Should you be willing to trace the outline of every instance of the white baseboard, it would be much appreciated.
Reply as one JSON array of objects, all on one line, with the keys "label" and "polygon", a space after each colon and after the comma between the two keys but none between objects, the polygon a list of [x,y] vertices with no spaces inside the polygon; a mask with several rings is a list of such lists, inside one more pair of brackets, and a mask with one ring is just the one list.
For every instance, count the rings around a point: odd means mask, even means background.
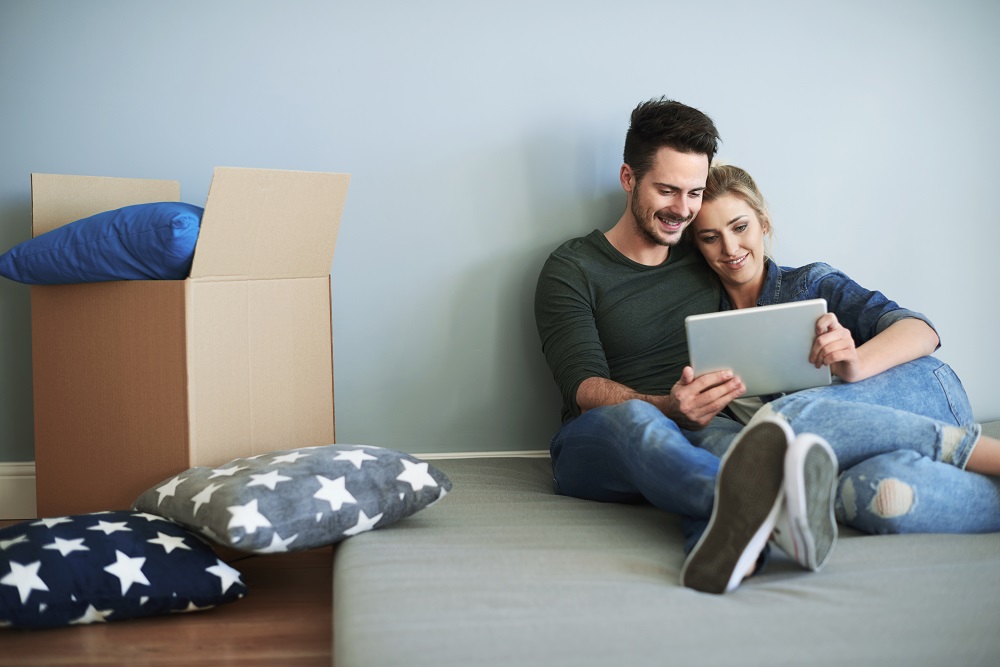
[{"label": "white baseboard", "polygon": [[516,451],[463,452],[428,453],[412,455],[418,458],[427,460],[448,459],[484,458],[499,457],[540,458],[548,458],[550,455],[548,450],[520,450]]},{"label": "white baseboard", "polygon": [[0,462],[0,520],[23,520],[36,518],[37,514],[36,506],[35,467],[34,462]]}]

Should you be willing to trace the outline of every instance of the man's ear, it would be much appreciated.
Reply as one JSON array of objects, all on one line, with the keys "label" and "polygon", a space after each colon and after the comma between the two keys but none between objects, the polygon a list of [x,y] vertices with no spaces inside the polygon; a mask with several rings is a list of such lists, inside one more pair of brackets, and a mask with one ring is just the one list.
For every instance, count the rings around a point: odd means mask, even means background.
[{"label": "man's ear", "polygon": [[636,185],[636,181],[634,173],[631,167],[627,164],[622,164],[620,171],[620,181],[624,191],[630,194],[632,193]]}]

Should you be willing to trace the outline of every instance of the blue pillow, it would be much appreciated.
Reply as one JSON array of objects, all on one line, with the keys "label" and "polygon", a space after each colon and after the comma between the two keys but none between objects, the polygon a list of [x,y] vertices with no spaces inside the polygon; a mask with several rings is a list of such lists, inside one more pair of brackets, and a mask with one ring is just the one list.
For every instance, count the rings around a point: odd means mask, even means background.
[{"label": "blue pillow", "polygon": [[97,214],[62,226],[17,245],[0,257],[0,274],[12,280],[29,284],[57,284],[145,279],[183,280],[189,275],[203,211],[200,207],[176,201],[134,205]]},{"label": "blue pillow", "polygon": [[198,611],[241,598],[248,592],[239,572],[220,560],[202,539],[163,517],[126,511],[113,511],[23,522],[0,530],[0,627],[37,628],[106,622],[160,614]]}]

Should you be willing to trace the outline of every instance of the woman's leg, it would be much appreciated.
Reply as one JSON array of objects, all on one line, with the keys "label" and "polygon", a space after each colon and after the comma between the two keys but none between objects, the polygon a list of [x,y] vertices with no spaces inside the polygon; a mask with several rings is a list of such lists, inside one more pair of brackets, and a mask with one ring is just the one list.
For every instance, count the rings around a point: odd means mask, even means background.
[{"label": "woman's leg", "polygon": [[900,450],[912,450],[935,461],[945,462],[962,469],[966,467],[970,454],[980,440],[981,426],[974,424],[966,426],[954,426],[917,414],[876,404],[829,399],[819,393],[811,392],[798,392],[781,398],[765,406],[751,421],[775,414],[786,420],[796,433],[813,433],[827,440],[836,454],[842,471],[874,456]]},{"label": "woman's leg", "polygon": [[864,403],[876,404],[921,415],[954,426],[968,425],[975,422],[971,405],[963,385],[953,370],[946,364],[933,357],[928,356],[902,364],[863,381],[855,383],[838,382],[832,385],[803,391],[796,394],[816,394],[828,399]]},{"label": "woman's leg", "polygon": [[929,532],[942,533],[1000,532],[1000,479],[960,470],[953,466],[933,461],[912,451],[899,451],[872,457],[844,471],[840,477],[835,507],[838,520],[848,526],[873,534]]},{"label": "woman's leg", "polygon": [[[872,456],[850,466],[842,466],[836,500],[836,513],[839,521],[853,528],[874,534],[927,532],[944,533],[1000,532],[1000,479],[961,470],[953,465],[936,461],[913,450],[906,449]],[[810,391],[826,397],[849,402],[869,402],[929,417],[948,426],[962,426],[974,423],[972,409],[960,380],[950,367],[930,356],[898,366],[861,383],[835,385]],[[984,453],[991,439],[982,438],[968,458]]]}]

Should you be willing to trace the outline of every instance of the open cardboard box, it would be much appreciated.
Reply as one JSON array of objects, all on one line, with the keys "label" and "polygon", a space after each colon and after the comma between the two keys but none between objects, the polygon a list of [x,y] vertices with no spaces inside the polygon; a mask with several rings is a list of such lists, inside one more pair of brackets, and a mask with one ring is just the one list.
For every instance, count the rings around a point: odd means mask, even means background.
[{"label": "open cardboard box", "polygon": [[[147,488],[191,466],[215,466],[234,458],[287,448],[331,444],[335,439],[330,284],[330,270],[349,181],[348,174],[217,168],[210,187],[190,277],[176,281],[126,281],[31,287],[37,510],[40,517],[126,508]],[[132,204],[180,200],[178,181],[31,174],[33,236],[99,212]]]}]

